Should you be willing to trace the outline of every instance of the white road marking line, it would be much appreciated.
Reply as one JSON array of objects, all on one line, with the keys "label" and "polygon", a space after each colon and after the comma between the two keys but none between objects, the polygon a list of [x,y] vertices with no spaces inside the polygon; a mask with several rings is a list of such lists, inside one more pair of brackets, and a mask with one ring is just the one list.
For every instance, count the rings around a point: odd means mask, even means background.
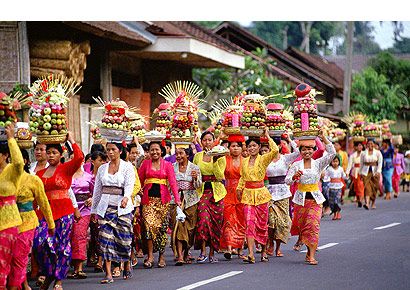
[{"label": "white road marking line", "polygon": [[211,278],[206,280],[200,281],[196,283],[185,286],[181,288],[176,289],[178,290],[188,290],[196,288],[207,284],[221,280],[227,278],[243,273],[243,271],[232,271],[222,275]]},{"label": "white road marking line", "polygon": [[[322,246],[320,246],[316,249],[320,250],[335,246],[336,245],[340,244],[338,243],[329,243]],[[308,252],[306,251],[308,250],[304,250],[300,252],[305,253]]]},{"label": "white road marking line", "polygon": [[373,230],[379,230],[388,228],[396,226],[402,224],[400,223],[395,222],[397,223],[392,223],[387,225],[374,228]]}]

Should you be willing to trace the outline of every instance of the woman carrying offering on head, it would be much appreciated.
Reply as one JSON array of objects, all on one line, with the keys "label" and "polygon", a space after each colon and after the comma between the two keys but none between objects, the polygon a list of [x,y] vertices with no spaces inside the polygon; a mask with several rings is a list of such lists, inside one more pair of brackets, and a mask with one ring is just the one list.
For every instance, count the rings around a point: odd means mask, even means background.
[{"label": "woman carrying offering on head", "polygon": [[279,149],[275,142],[271,139],[266,128],[265,131],[265,137],[268,139],[270,151],[263,155],[259,155],[260,145],[260,138],[250,138],[245,142],[250,156],[244,159],[241,170],[241,177],[237,189],[238,198],[244,205],[244,211],[246,228],[245,232],[248,249],[248,256],[243,261],[247,263],[255,264],[254,252],[255,248],[255,241],[262,245],[261,262],[267,262],[268,258],[266,252],[266,245],[268,237],[269,203],[271,199],[271,194],[264,185],[264,179],[266,174],[267,168],[272,161],[277,157]]},{"label": "woman carrying offering on head", "polygon": [[337,155],[333,145],[324,135],[323,129],[319,134],[321,141],[324,142],[327,154],[315,160],[312,157],[315,150],[315,144],[314,140],[300,140],[299,148],[302,160],[295,162],[290,168],[284,181],[290,185],[297,182],[298,186],[293,199],[295,210],[293,218],[297,221],[297,224],[293,224],[298,233],[300,242],[306,245],[308,250],[306,255],[305,262],[311,265],[318,265],[315,255],[319,239],[320,223],[322,212],[322,204],[325,199],[319,188],[319,183],[322,171],[328,166],[331,160]]}]

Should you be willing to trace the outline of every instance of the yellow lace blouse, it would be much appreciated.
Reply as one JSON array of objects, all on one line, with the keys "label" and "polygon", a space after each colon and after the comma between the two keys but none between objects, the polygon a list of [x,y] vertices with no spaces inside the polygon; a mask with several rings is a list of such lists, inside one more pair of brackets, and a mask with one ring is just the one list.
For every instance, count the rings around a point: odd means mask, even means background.
[{"label": "yellow lace blouse", "polygon": [[245,158],[243,161],[241,171],[241,177],[237,188],[242,191],[243,189],[241,203],[249,205],[255,205],[255,206],[269,202],[271,199],[271,195],[266,187],[251,189],[245,188],[245,182],[256,182],[260,181],[263,182],[265,177],[267,168],[272,161],[278,154],[278,148],[275,142],[269,137],[269,146],[271,150],[264,155],[258,155],[255,161],[253,166],[249,166],[249,161],[250,157]]},{"label": "yellow lace blouse", "polygon": [[[11,163],[6,166],[0,175],[0,196],[3,197],[13,196],[16,195],[18,184],[19,186],[20,179],[23,172],[24,162],[21,152],[15,139],[12,138],[8,140],[9,152],[10,150]],[[20,225],[22,222],[18,209],[16,202],[3,204],[0,198],[0,231]]]},{"label": "yellow lace blouse", "polygon": [[[20,183],[17,193],[17,203],[33,202],[35,200],[37,204],[40,208],[48,224],[48,228],[52,229],[56,227],[55,226],[51,209],[46,195],[44,190],[44,186],[41,180],[38,176],[33,175],[23,172]],[[19,212],[23,222],[19,227],[19,233],[24,232],[29,230],[34,229],[39,225],[38,218],[34,210],[31,211]]]},{"label": "yellow lace blouse", "polygon": [[[199,167],[202,175],[214,175],[219,182],[211,182],[215,203],[221,200],[225,197],[227,193],[226,189],[221,181],[224,180],[224,173],[226,166],[226,158],[224,157],[219,158],[214,164],[212,157],[210,162],[203,162],[204,151],[199,152],[194,156],[193,163]],[[203,195],[204,187],[205,183],[202,183],[202,185],[198,190],[197,188],[199,198]]]},{"label": "yellow lace blouse", "polygon": [[138,172],[136,168],[134,167],[135,174],[136,178],[134,185],[134,187],[131,197],[133,203],[135,202],[135,198],[140,191],[141,189],[141,184],[139,178]]}]

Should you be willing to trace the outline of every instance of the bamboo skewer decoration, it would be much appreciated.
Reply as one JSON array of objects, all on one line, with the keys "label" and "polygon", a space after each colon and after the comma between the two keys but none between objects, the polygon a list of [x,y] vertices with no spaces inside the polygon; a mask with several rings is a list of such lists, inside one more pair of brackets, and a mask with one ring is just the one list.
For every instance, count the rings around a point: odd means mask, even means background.
[{"label": "bamboo skewer decoration", "polygon": [[47,41],[43,40],[41,41],[35,41],[30,48],[30,63],[31,67],[30,71],[32,76],[37,77],[42,77],[51,74],[60,74],[74,79],[78,84],[84,81],[84,71],[87,67],[86,56],[90,54],[91,50],[89,40],[78,44],[70,41]]}]

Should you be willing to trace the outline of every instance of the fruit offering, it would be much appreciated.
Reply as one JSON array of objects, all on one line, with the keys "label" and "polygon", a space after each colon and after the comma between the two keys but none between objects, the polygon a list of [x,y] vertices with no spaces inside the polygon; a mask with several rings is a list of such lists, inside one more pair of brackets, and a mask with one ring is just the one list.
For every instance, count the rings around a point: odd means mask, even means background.
[{"label": "fruit offering", "polygon": [[102,128],[118,130],[127,131],[129,127],[128,118],[126,115],[126,111],[128,108],[127,104],[123,101],[118,99],[110,102],[108,101],[104,102],[104,114],[101,121],[101,126]]},{"label": "fruit offering", "polygon": [[17,121],[16,126],[15,138],[20,148],[24,149],[28,149],[32,147],[33,146],[32,135],[29,128],[29,124],[25,122],[18,122]]},{"label": "fruit offering", "polygon": [[291,131],[293,130],[293,126],[294,118],[293,114],[289,109],[288,111],[287,109],[283,111],[282,115],[285,122],[285,128],[287,131]]},{"label": "fruit offering", "polygon": [[383,119],[380,123],[381,128],[382,132],[382,138],[385,139],[389,139],[393,136],[390,129],[390,125],[395,123],[393,122],[395,121],[386,120],[388,119]]},{"label": "fruit offering", "polygon": [[355,142],[360,142],[365,141],[364,133],[363,131],[365,124],[366,116],[361,113],[360,113],[353,112],[348,115],[344,116],[342,119],[343,122],[346,123],[349,129],[350,135],[352,136],[351,139]]},{"label": "fruit offering", "polygon": [[286,121],[284,120],[283,113],[284,107],[282,104],[274,103],[268,103],[266,107],[267,111],[266,116],[266,126],[268,127],[271,134],[275,131],[279,132],[283,132],[286,128]]},{"label": "fruit offering", "polygon": [[41,105],[34,104],[30,110],[29,114],[30,118],[30,130],[38,135],[67,135],[66,110],[62,103],[58,104],[57,105],[55,101],[49,100],[49,102],[42,103]]},{"label": "fruit offering", "polygon": [[167,132],[167,138],[170,137],[172,142],[191,142],[195,133],[199,131],[198,124],[198,116],[199,108],[202,102],[199,98],[203,91],[194,83],[186,81],[178,81],[169,84],[163,88],[160,94],[165,98],[170,105],[171,115],[171,127],[170,132]]},{"label": "fruit offering", "polygon": [[98,140],[102,138],[100,130],[98,126],[96,125],[91,125],[90,130],[90,134],[91,132],[92,137],[94,140]]},{"label": "fruit offering", "polygon": [[167,134],[167,132],[169,133],[171,126],[171,107],[169,103],[162,103],[154,110],[154,114],[157,114],[156,125],[155,130],[163,134]]},{"label": "fruit offering", "polygon": [[329,136],[330,138],[333,142],[340,141],[344,140],[346,138],[346,134],[344,129],[336,128],[334,128],[329,130]]},{"label": "fruit offering", "polygon": [[372,123],[370,123],[366,125],[363,130],[365,138],[366,137],[380,137],[381,133],[380,131],[380,127],[376,124]]},{"label": "fruit offering", "polygon": [[317,136],[319,132],[318,115],[317,106],[317,102],[315,98],[317,92],[308,85],[306,84],[299,84],[296,88],[294,92],[296,99],[294,103],[294,133],[295,137],[312,137]]},{"label": "fruit offering", "polygon": [[266,126],[266,115],[264,99],[266,98],[258,94],[254,94],[245,96],[245,100],[244,107],[240,124],[241,128],[241,133],[245,136],[261,136]]},{"label": "fruit offering", "polygon": [[16,115],[15,110],[13,107],[13,100],[7,95],[3,92],[0,92],[0,127],[4,127],[12,123],[16,122],[17,118]]},{"label": "fruit offering", "polygon": [[37,140],[44,144],[61,143],[65,140],[67,132],[67,127],[68,123],[66,117],[69,98],[77,92],[79,88],[74,80],[60,75],[52,75],[36,81],[30,86],[30,95],[33,99],[33,103],[29,111],[30,121],[30,130],[37,135]]}]

